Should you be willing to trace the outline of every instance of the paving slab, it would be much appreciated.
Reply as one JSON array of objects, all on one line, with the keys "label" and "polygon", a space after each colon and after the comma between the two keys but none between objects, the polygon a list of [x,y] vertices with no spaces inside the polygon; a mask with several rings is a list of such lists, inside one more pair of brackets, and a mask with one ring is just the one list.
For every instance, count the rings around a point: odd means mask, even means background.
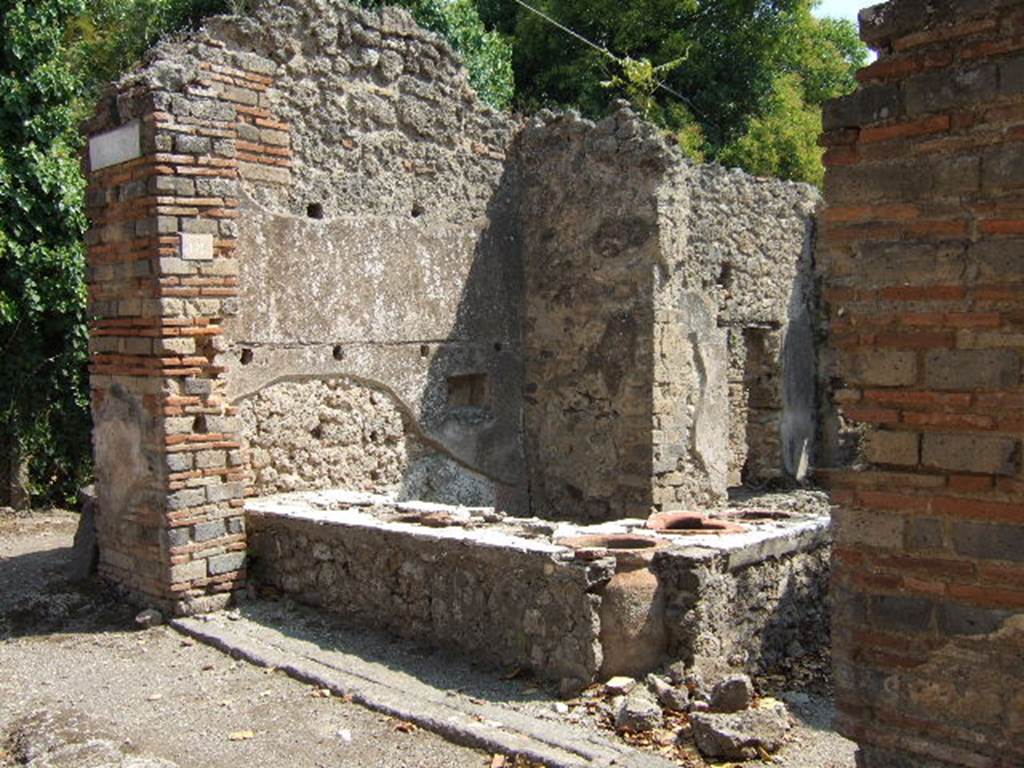
[{"label": "paving slab", "polygon": [[[462,745],[525,758],[555,768],[618,766],[625,768],[671,768],[676,763],[613,741],[582,726],[547,720],[454,690],[442,688],[383,660],[373,660],[310,640],[282,626],[234,612],[176,619],[171,624],[180,632],[259,666],[274,668],[300,680],[319,686],[373,710],[405,720]],[[259,616],[261,611],[249,609],[246,613]]]}]

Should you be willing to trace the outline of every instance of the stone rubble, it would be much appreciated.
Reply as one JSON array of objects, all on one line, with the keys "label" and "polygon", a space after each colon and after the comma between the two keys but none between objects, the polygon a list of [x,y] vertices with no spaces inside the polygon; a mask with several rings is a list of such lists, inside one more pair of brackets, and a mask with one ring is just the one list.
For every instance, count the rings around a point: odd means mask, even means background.
[{"label": "stone rubble", "polygon": [[711,692],[709,704],[711,711],[721,713],[735,713],[749,708],[753,702],[754,690],[749,676],[741,674],[729,676],[715,685]]},{"label": "stone rubble", "polygon": [[645,686],[637,685],[627,694],[621,698],[616,706],[615,717],[615,727],[618,732],[638,733],[650,731],[660,726],[663,721],[662,709],[655,697]]},{"label": "stone rubble", "polygon": [[750,760],[777,752],[782,746],[790,726],[785,706],[778,702],[737,713],[717,713],[705,712],[692,714],[690,720],[696,745],[705,756],[712,759],[739,760]]}]

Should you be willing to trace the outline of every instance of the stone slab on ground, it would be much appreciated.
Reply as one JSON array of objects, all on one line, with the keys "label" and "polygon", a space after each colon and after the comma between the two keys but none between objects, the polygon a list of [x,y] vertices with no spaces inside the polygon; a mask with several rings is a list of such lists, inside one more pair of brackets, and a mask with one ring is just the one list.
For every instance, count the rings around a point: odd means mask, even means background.
[{"label": "stone slab on ground", "polygon": [[78,516],[58,511],[6,517],[0,512],[0,766],[22,766],[26,749],[51,764],[46,768],[89,768],[78,744],[106,740],[95,749],[115,748],[125,756],[114,761],[116,768],[156,768],[160,760],[184,767],[225,768],[279,766],[294,768],[369,768],[487,768],[493,755],[451,744],[439,736],[336,697],[319,696],[315,688],[283,675],[239,661],[164,626],[140,631],[132,621],[137,609],[115,603],[116,596],[94,585],[71,584],[65,575]]},{"label": "stone slab on ground", "polygon": [[278,669],[300,680],[320,686],[371,709],[408,721],[462,745],[525,758],[556,768],[582,768],[586,766],[620,766],[624,768],[668,768],[674,764],[655,755],[647,754],[575,726],[543,720],[492,703],[433,686],[384,664],[366,660],[335,650],[323,648],[313,642],[286,634],[282,628],[251,620],[234,613],[176,619],[170,625],[183,633],[260,666]]}]

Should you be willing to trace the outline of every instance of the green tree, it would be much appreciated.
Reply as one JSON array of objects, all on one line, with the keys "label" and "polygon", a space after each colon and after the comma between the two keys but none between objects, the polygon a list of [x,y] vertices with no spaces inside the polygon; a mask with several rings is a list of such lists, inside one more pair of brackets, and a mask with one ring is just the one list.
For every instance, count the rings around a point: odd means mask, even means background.
[{"label": "green tree", "polygon": [[[513,54],[517,106],[527,111],[549,105],[574,107],[593,117],[604,113],[611,99],[624,96],[633,100],[641,111],[678,138],[688,154],[724,160],[728,157],[745,162],[751,152],[740,152],[736,144],[743,139],[745,148],[765,134],[764,125],[780,118],[779,110],[791,107],[794,125],[808,133],[815,129],[805,117],[826,99],[845,93],[854,86],[854,73],[867,55],[851,23],[816,19],[811,12],[815,0],[636,0],[627,4],[614,0],[529,0],[539,10],[583,36],[593,46],[575,38],[537,14],[505,0],[477,0],[484,23],[498,30],[514,31]],[[781,152],[763,154],[780,158],[780,163],[764,172],[811,181],[820,178],[820,170],[805,163],[781,163]],[[645,97],[634,75],[639,72],[650,86],[648,74],[657,73],[656,87]],[[803,147],[811,138],[805,135],[798,144]]]},{"label": "green tree", "polygon": [[801,78],[795,74],[784,74],[777,77],[771,94],[765,106],[751,118],[743,135],[722,149],[718,155],[718,160],[727,165],[742,167],[755,175],[770,176],[805,181],[820,185],[823,180],[822,149],[816,144],[822,125],[820,108],[806,103]]},{"label": "green tree", "polygon": [[0,50],[0,348],[4,373],[0,380],[0,476],[8,482],[26,464],[35,487],[55,484],[57,493],[71,491],[87,465],[89,447],[85,371],[86,351],[84,265],[81,238],[86,225],[82,210],[84,184],[79,169],[77,129],[84,78],[67,66],[70,52],[66,31],[70,22],[83,11],[83,0],[20,0],[8,3],[0,23],[3,41]]}]

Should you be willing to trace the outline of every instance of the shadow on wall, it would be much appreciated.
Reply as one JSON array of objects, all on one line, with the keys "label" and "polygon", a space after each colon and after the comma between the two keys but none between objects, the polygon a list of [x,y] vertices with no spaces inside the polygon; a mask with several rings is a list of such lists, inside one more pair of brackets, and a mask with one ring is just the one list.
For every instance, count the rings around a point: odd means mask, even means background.
[{"label": "shadow on wall", "polygon": [[781,359],[781,393],[783,406],[780,429],[783,468],[787,475],[799,482],[805,481],[812,469],[819,427],[819,409],[817,381],[818,364],[814,330],[815,320],[818,314],[813,278],[814,266],[813,261],[815,234],[814,218],[809,218],[806,225],[805,246],[790,296],[788,308],[788,319],[783,340]]},{"label": "shadow on wall", "polygon": [[[514,510],[524,497],[520,425],[521,367],[518,337],[521,270],[510,214],[511,196],[507,170],[491,197],[484,220],[460,226],[445,220],[421,203],[407,217],[370,218],[359,223],[281,214],[248,201],[252,213],[243,223],[242,291],[259,302],[239,320],[232,378],[256,492],[262,494],[328,487],[398,494],[401,498],[470,505],[494,505]],[[329,279],[304,279],[301,273],[316,267],[331,273]]]},{"label": "shadow on wall", "polygon": [[[463,283],[453,325],[443,342],[423,345],[420,353],[429,355],[430,363],[422,397],[428,417],[421,426],[444,450],[412,467],[403,480],[401,496],[450,503],[494,505],[508,512],[526,512],[528,501],[524,467],[522,424],[522,352],[520,343],[523,282],[521,251],[514,220],[514,173],[507,164],[486,211],[487,224],[477,240],[471,265]],[[485,482],[494,488],[489,499],[483,489]]]},{"label": "shadow on wall", "polygon": [[[740,296],[739,303],[746,301],[739,292],[727,293],[721,309],[720,324],[729,329],[729,389],[731,449],[729,487],[800,483],[807,481],[813,469],[820,426],[817,379],[818,359],[815,329],[818,313],[813,276],[814,221],[809,216],[803,226],[800,254],[791,277],[771,287],[776,303],[752,316],[731,320],[728,302],[733,296]],[[763,257],[762,269],[773,269],[772,259]],[[788,269],[779,268],[773,278],[777,282]],[[756,286],[747,285],[747,292],[755,291]],[[722,269],[728,271],[729,263],[725,260]]]}]

